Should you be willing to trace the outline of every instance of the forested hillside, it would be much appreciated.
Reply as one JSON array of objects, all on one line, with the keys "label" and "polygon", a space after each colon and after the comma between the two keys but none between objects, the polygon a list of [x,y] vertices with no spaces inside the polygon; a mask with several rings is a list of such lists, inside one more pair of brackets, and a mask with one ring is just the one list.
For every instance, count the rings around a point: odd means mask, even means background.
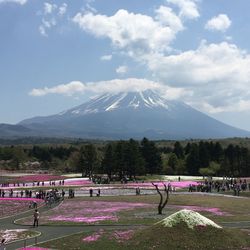
[{"label": "forested hillside", "polygon": [[156,142],[145,139],[138,141],[131,139],[127,141],[97,142],[84,142],[57,144],[49,144],[4,146],[0,147],[0,165],[1,169],[12,170],[35,170],[67,172],[82,172],[84,176],[91,176],[95,174],[105,174],[111,178],[114,176],[121,179],[125,177],[133,178],[136,176],[150,174],[165,174],[212,175],[231,176],[250,176],[250,151],[248,147],[244,146],[240,143],[236,144],[231,143],[227,144],[216,141]]}]

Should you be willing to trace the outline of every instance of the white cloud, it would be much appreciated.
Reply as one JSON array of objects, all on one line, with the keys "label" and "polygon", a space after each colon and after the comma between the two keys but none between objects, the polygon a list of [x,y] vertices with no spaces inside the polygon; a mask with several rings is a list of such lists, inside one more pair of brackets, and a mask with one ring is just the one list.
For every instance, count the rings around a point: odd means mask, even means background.
[{"label": "white cloud", "polygon": [[42,36],[48,36],[47,31],[53,27],[54,25],[55,27],[57,23],[55,18],[52,18],[49,20],[42,19],[42,23],[39,27],[39,31]]},{"label": "white cloud", "polygon": [[157,15],[156,16],[156,20],[158,20],[161,24],[169,26],[170,28],[176,32],[180,31],[184,29],[181,19],[175,14],[171,8],[164,6],[160,6],[156,11]]},{"label": "white cloud", "polygon": [[235,45],[227,42],[223,42],[219,44],[209,44],[202,42],[200,46],[195,50],[191,50],[180,53],[176,55],[161,55],[157,54],[145,56],[141,59],[148,65],[148,69],[154,73],[160,81],[175,88],[177,87],[186,90],[186,93],[192,93],[194,94],[185,96],[182,99],[201,110],[213,113],[219,112],[242,111],[249,108],[250,90],[248,90],[250,85],[250,54],[240,49]]},{"label": "white cloud", "polygon": [[107,81],[93,82],[84,83],[77,81],[72,82],[65,84],[58,85],[50,88],[46,87],[38,89],[34,89],[30,91],[29,95],[37,97],[39,96],[43,96],[51,94],[56,94],[70,96],[74,96],[86,93],[87,92],[92,94],[115,93],[124,92],[139,91],[143,91],[149,89],[156,90],[160,92],[168,99],[176,99],[180,98],[184,96],[192,95],[192,93],[185,90],[186,89],[170,87],[159,83],[159,82],[152,81],[145,79],[129,78],[127,79],[116,79]]},{"label": "white cloud", "polygon": [[51,4],[47,2],[45,2],[44,5],[44,14],[47,15],[45,14],[50,14],[55,10],[57,9],[57,5],[55,4]]},{"label": "white cloud", "polygon": [[180,17],[190,19],[195,19],[199,17],[200,16],[197,4],[198,1],[199,3],[199,0],[166,0],[166,2],[177,6],[179,7],[180,11],[179,13]]},{"label": "white cloud", "polygon": [[219,16],[214,17],[207,22],[205,26],[206,29],[211,30],[220,31],[224,32],[230,27],[232,22],[231,21],[228,16],[224,14],[217,15]]},{"label": "white cloud", "polygon": [[105,61],[110,61],[112,58],[112,54],[108,55],[104,55],[100,57],[100,60]]},{"label": "white cloud", "polygon": [[[79,13],[73,18],[73,22],[79,25],[80,28],[98,37],[106,37],[110,39],[112,43],[115,47],[125,49],[125,48],[133,53],[142,53],[156,51],[163,51],[168,49],[170,43],[175,37],[175,35],[178,30],[174,30],[173,27],[170,27],[165,24],[163,24],[158,20],[155,20],[150,16],[139,14],[129,13],[128,11],[121,9],[112,16],[101,15],[99,14],[96,15],[92,13],[83,14]],[[158,14],[158,18],[159,20],[159,12]]]},{"label": "white cloud", "polygon": [[58,9],[58,15],[62,16],[67,12],[67,8],[69,6],[65,3],[63,3]]},{"label": "white cloud", "polygon": [[83,92],[84,92],[85,88],[85,85],[82,83],[78,81],[74,81],[67,84],[63,84],[50,88],[46,87],[41,89],[33,89],[29,94],[32,96],[44,96],[50,94],[61,94],[70,96],[76,93]]},{"label": "white cloud", "polygon": [[22,5],[26,4],[28,0],[0,0],[0,4],[3,3],[16,3]]},{"label": "white cloud", "polygon": [[45,28],[43,25],[40,25],[39,27],[39,31],[41,35],[47,37],[48,36]]},{"label": "white cloud", "polygon": [[119,66],[116,70],[116,73],[119,74],[121,74],[122,75],[127,73],[128,71],[128,67],[124,65]]},{"label": "white cloud", "polygon": [[[58,6],[58,5],[46,2],[45,2],[43,7],[43,11],[42,16],[43,16],[41,25],[38,27],[39,31],[42,36],[48,36],[48,32],[52,27],[57,25],[59,21],[61,21],[63,16],[64,16],[67,11],[67,9],[68,5],[66,3],[62,3],[62,5]],[[60,16],[60,20],[59,18]]]}]

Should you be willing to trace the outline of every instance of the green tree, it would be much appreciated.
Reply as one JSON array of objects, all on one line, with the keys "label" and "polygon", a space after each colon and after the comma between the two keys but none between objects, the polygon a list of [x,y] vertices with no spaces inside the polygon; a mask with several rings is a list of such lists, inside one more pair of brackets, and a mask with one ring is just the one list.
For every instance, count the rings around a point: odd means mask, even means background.
[{"label": "green tree", "polygon": [[110,180],[112,177],[112,175],[114,171],[114,151],[113,147],[111,143],[110,143],[105,147],[104,156],[104,157],[102,161],[102,166],[104,173],[106,173],[109,177]]},{"label": "green tree", "polygon": [[199,149],[197,145],[198,144],[192,144],[191,147],[189,155],[187,157],[186,162],[186,166],[188,174],[192,175],[196,175],[199,174],[200,163],[199,160]]},{"label": "green tree", "polygon": [[184,150],[181,144],[179,143],[181,142],[176,141],[174,145],[174,148],[173,153],[178,157],[176,158],[183,159],[184,157]]},{"label": "green tree", "polygon": [[149,141],[147,138],[143,138],[143,139],[141,142],[141,149],[142,155],[145,161],[145,164],[146,172],[150,174],[157,174],[161,172],[162,170],[162,162],[160,153],[154,143],[154,142]]},{"label": "green tree", "polygon": [[98,165],[99,163],[98,158],[97,151],[94,145],[90,144],[87,145],[81,148],[80,152],[81,154],[80,159],[80,163],[82,167],[82,170],[83,176],[87,176],[91,178],[95,169]]},{"label": "green tree", "polygon": [[173,170],[174,172],[178,164],[178,159],[175,153],[171,153],[168,160],[168,164]]}]

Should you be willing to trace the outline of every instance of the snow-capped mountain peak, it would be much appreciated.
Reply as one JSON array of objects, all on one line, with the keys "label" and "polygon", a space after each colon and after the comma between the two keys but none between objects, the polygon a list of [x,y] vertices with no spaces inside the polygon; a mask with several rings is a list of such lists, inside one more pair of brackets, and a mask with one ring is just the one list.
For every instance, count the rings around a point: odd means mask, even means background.
[{"label": "snow-capped mountain peak", "polygon": [[169,107],[167,100],[163,98],[155,92],[150,90],[139,92],[123,92],[114,94],[106,93],[100,96],[96,97],[92,99],[88,102],[66,112],[61,113],[60,115],[64,115],[68,114],[75,115],[81,115],[100,112],[111,112],[115,110],[122,109],[131,109],[148,108],[152,109],[153,108],[161,108],[168,109]]},{"label": "snow-capped mountain peak", "polygon": [[222,123],[206,115],[179,101],[171,101],[167,100],[154,91],[149,90],[140,92],[125,92],[113,94],[109,93],[104,94],[76,107],[58,114],[45,117],[36,117],[22,121],[19,125],[24,126],[29,129],[27,133],[49,136],[64,136],[86,138],[114,138],[118,139],[127,138],[139,138],[146,137],[158,139],[163,139],[206,138],[217,138],[241,136],[249,136],[249,132],[237,129]]}]

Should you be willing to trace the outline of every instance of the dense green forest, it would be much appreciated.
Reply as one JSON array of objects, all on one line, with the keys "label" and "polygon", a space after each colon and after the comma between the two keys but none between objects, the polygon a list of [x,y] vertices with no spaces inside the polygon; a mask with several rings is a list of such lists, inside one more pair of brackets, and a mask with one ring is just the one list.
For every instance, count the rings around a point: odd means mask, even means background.
[{"label": "dense green forest", "polygon": [[127,141],[95,142],[86,142],[81,141],[58,144],[27,144],[11,146],[4,146],[0,147],[0,168],[10,170],[40,170],[64,172],[82,172],[84,176],[91,176],[97,174],[106,174],[111,178],[115,176],[121,179],[125,177],[133,178],[136,176],[148,174],[168,174],[207,175],[212,176],[216,175],[225,176],[250,176],[250,149],[240,141],[237,144],[233,143],[222,143],[218,141],[202,141],[166,142],[162,141],[154,142],[145,138],[140,141],[131,139]]}]

